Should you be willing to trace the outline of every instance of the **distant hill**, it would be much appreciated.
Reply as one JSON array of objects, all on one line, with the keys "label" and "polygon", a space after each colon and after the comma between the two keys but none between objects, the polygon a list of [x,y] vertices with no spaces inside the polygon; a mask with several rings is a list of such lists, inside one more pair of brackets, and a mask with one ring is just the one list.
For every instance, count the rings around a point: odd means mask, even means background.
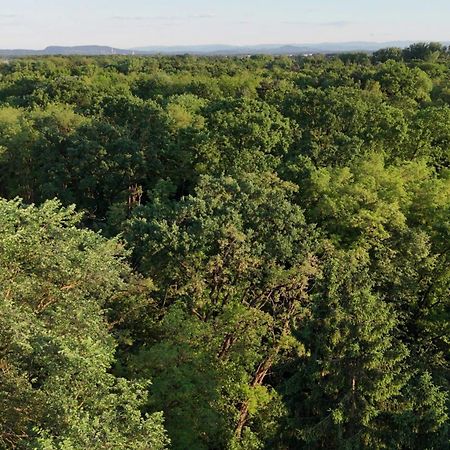
[{"label": "distant hill", "polygon": [[286,55],[291,54],[355,52],[357,51],[372,52],[383,48],[392,47],[398,47],[403,48],[411,45],[414,41],[393,41],[380,43],[374,42],[353,42],[331,43],[305,44],[289,44],[285,45],[273,44],[267,44],[248,46],[205,45],[193,46],[152,46],[135,48],[136,51],[154,54],[188,54],[211,55],[233,55],[256,54]]},{"label": "distant hill", "polygon": [[107,46],[89,45],[84,46],[75,46],[71,47],[61,46],[49,46],[42,50],[19,49],[1,50],[0,48],[0,56],[30,56],[37,55],[35,56],[44,55],[86,55],[86,56],[119,54],[126,55],[130,55],[136,53],[136,51],[127,49],[119,49]]},{"label": "distant hill", "polygon": [[[0,50],[0,57],[6,57],[50,55],[110,55],[114,54],[125,55],[153,55],[157,54],[168,55],[190,54],[197,55],[230,55],[254,55],[259,54],[284,55],[354,52],[360,51],[365,52],[372,52],[382,48],[393,47],[403,48],[411,45],[414,41],[393,41],[389,42],[352,42],[307,44],[290,44],[286,45],[270,44],[247,46],[217,45],[196,45],[174,46],[155,46],[139,47],[131,49],[122,49],[106,46],[91,45],[79,46],[49,46],[42,50],[13,49],[7,50]],[[444,42],[448,46],[450,42]]]}]

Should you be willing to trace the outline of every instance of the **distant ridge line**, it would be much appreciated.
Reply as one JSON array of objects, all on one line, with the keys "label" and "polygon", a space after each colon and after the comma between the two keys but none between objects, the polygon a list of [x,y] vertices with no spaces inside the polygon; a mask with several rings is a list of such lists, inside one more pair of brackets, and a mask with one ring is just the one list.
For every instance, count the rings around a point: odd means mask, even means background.
[{"label": "distant ridge line", "polygon": [[[175,55],[186,54],[210,56],[230,56],[267,54],[272,55],[291,55],[352,52],[372,52],[382,48],[395,47],[405,48],[417,41],[392,41],[388,42],[352,42],[305,44],[269,44],[245,46],[219,45],[195,45],[173,46],[151,46],[128,49],[122,49],[108,46],[94,45],[68,46],[49,46],[42,50],[20,49],[0,49],[0,56],[5,57],[67,55],[94,56],[119,55]],[[449,46],[450,42],[441,42]]]}]

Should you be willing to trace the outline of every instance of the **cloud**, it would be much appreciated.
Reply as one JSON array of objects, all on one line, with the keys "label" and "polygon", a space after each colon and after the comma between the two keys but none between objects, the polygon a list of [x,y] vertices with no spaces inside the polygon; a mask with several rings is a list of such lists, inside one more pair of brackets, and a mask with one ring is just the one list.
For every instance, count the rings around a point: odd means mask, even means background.
[{"label": "cloud", "polygon": [[17,24],[17,18],[20,16],[13,14],[0,14],[0,22],[1,26],[6,27],[16,26]]},{"label": "cloud", "polygon": [[319,22],[297,21],[283,21],[282,24],[287,25],[307,26],[312,27],[323,27],[342,28],[350,26],[355,24],[355,22],[343,20],[341,21],[323,22]]},{"label": "cloud", "polygon": [[201,13],[202,14],[197,14],[186,16],[113,16],[112,18],[113,20],[128,21],[150,21],[159,22],[163,21],[167,22],[178,21],[183,21],[195,19],[211,19],[217,16],[213,15],[215,14]]},{"label": "cloud", "polygon": [[128,21],[141,21],[162,20],[167,20],[176,19],[176,17],[164,16],[155,16],[151,17],[145,16],[113,16],[112,18],[113,20]]},{"label": "cloud", "polygon": [[212,19],[216,17],[216,15],[214,14],[210,14],[207,13],[203,14],[197,14],[189,16],[189,18],[200,19]]},{"label": "cloud", "polygon": [[355,22],[343,20],[339,21],[327,22],[324,22],[319,24],[320,26],[329,27],[345,27],[350,26],[355,24]]}]

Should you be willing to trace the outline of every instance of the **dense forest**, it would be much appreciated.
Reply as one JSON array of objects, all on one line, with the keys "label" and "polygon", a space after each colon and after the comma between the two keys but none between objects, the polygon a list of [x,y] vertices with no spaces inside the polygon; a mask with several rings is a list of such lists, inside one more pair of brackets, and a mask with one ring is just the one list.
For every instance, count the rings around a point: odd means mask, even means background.
[{"label": "dense forest", "polygon": [[281,57],[258,56],[240,57],[39,57],[0,61],[0,448],[49,450],[152,449],[156,450],[449,449],[450,225],[450,49],[431,43],[381,50],[374,53]]}]

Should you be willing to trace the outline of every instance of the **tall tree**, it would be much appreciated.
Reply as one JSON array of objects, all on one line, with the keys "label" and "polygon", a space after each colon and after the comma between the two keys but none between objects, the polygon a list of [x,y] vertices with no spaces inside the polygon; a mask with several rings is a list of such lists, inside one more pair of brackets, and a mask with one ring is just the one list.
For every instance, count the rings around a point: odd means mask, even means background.
[{"label": "tall tree", "polygon": [[107,241],[93,232],[75,228],[81,217],[71,208],[63,209],[57,201],[50,201],[39,207],[25,206],[19,201],[0,200],[0,362],[0,402],[2,413],[0,420],[0,444],[2,448],[39,449],[81,448],[154,449],[166,448],[167,441],[160,413],[144,416],[140,410],[146,399],[147,381],[136,383],[115,377],[109,372],[114,361],[115,344],[105,317],[105,303],[119,291],[126,290],[126,278],[131,272],[122,259],[123,252],[116,241]]},{"label": "tall tree", "polygon": [[407,348],[392,334],[398,322],[393,309],[374,294],[367,264],[368,255],[362,248],[351,252],[332,255],[325,265],[321,282],[315,286],[316,292],[312,294],[311,316],[298,330],[298,339],[306,346],[306,353],[297,363],[297,369],[288,380],[284,392],[287,403],[291,406],[293,427],[292,436],[287,432],[281,433],[293,448],[334,448],[338,449],[385,448],[388,424],[400,409],[401,391],[408,379],[405,362]]},{"label": "tall tree", "polygon": [[[131,366],[144,367],[156,374],[153,385],[159,392],[159,402],[155,406],[164,410],[175,448],[224,448],[232,442],[239,448],[251,448],[259,438],[253,431],[252,423],[259,411],[274,400],[274,391],[266,382],[267,374],[283,352],[294,344],[291,338],[291,323],[302,315],[307,303],[307,288],[317,269],[314,255],[314,230],[305,224],[302,211],[290,201],[295,187],[270,174],[249,174],[241,179],[203,177],[194,195],[177,202],[161,199],[137,210],[125,234],[134,247],[137,260],[142,271],[154,279],[161,308],[168,311],[160,324],[160,333],[144,342]],[[193,423],[194,417],[209,417],[204,421]],[[192,407],[198,413],[192,418]],[[143,370],[133,370],[137,375]]]}]

